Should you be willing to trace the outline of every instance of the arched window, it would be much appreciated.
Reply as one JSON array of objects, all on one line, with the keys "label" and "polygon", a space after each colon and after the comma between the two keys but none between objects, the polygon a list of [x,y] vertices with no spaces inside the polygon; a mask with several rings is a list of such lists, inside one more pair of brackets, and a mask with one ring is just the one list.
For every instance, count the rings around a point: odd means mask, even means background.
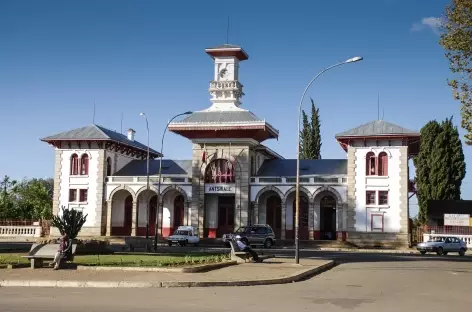
[{"label": "arched window", "polygon": [[79,161],[78,156],[77,154],[73,154],[71,157],[70,164],[70,174],[73,175],[78,175],[78,167]]},{"label": "arched window", "polygon": [[378,157],[378,175],[381,176],[387,176],[388,174],[388,156],[386,152],[381,152]]},{"label": "arched window", "polygon": [[112,170],[112,164],[111,159],[109,156],[106,161],[106,174],[107,176],[111,176]]},{"label": "arched window", "polygon": [[376,158],[374,153],[372,152],[368,152],[366,156],[366,174],[367,176],[376,175]]},{"label": "arched window", "polygon": [[89,159],[87,154],[83,154],[81,158],[81,162],[80,167],[81,168],[80,173],[82,175],[88,175]]},{"label": "arched window", "polygon": [[209,164],[206,169],[205,176],[205,183],[234,183],[235,179],[234,178],[234,165],[229,161],[225,159],[217,159]]}]

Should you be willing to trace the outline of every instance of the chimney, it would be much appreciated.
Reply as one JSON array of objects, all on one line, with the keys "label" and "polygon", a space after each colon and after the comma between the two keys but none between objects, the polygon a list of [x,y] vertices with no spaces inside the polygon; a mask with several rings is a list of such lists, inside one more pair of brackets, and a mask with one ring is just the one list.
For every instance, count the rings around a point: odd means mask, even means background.
[{"label": "chimney", "polygon": [[134,136],[136,132],[136,131],[131,128],[128,129],[128,134],[127,136],[128,140],[133,141],[134,141]]}]

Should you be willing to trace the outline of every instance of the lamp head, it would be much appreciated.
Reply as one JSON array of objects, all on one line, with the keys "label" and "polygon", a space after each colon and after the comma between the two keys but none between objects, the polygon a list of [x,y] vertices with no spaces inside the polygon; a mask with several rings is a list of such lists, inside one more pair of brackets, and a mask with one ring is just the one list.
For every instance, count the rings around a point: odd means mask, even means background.
[{"label": "lamp head", "polygon": [[357,56],[358,57],[354,57],[347,60],[344,62],[347,63],[356,62],[364,60],[363,59],[363,57]]},{"label": "lamp head", "polygon": [[145,113],[141,112],[140,115],[141,116],[145,116]]}]

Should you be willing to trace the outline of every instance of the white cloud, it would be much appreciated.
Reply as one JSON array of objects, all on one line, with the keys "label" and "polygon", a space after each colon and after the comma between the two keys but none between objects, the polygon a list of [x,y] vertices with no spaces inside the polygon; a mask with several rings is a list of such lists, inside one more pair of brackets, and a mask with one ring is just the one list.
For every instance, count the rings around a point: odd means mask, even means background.
[{"label": "white cloud", "polygon": [[439,29],[441,25],[441,18],[435,17],[427,17],[422,19],[420,23],[414,23],[411,28],[411,31],[417,32],[422,31],[426,29],[430,29],[436,34],[440,34]]}]

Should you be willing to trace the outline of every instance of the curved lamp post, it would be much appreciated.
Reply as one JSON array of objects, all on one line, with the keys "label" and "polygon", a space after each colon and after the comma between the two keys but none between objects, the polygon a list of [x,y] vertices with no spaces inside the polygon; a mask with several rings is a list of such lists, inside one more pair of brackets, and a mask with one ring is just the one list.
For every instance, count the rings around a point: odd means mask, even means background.
[{"label": "curved lamp post", "polygon": [[139,116],[144,116],[146,122],[147,132],[147,153],[146,174],[147,179],[146,194],[146,239],[150,238],[149,237],[149,166],[150,158],[149,160],[150,155],[149,136],[149,128],[148,121],[147,117],[145,113],[141,112]]},{"label": "curved lamp post", "polygon": [[300,178],[300,124],[302,108],[302,104],[306,93],[308,89],[317,78],[325,72],[333,68],[350,63],[358,62],[364,59],[361,57],[354,57],[342,62],[333,65],[326,68],[317,74],[309,83],[305,89],[302,95],[299,105],[298,118],[298,122],[297,126],[298,130],[297,150],[296,181],[296,204],[295,227],[295,260],[296,264],[299,264],[299,202],[300,186],[299,182]]},{"label": "curved lamp post", "polygon": [[155,228],[154,249],[155,253],[157,250],[158,231],[159,215],[159,208],[161,200],[160,195],[161,197],[160,187],[161,189],[161,180],[162,168],[163,148],[165,135],[169,125],[174,119],[180,116],[192,114],[194,112],[190,111],[186,111],[188,112],[181,113],[176,115],[170,119],[166,125],[166,126],[162,135],[161,142],[160,158],[159,165],[158,181],[157,196],[157,207],[156,211]]}]

